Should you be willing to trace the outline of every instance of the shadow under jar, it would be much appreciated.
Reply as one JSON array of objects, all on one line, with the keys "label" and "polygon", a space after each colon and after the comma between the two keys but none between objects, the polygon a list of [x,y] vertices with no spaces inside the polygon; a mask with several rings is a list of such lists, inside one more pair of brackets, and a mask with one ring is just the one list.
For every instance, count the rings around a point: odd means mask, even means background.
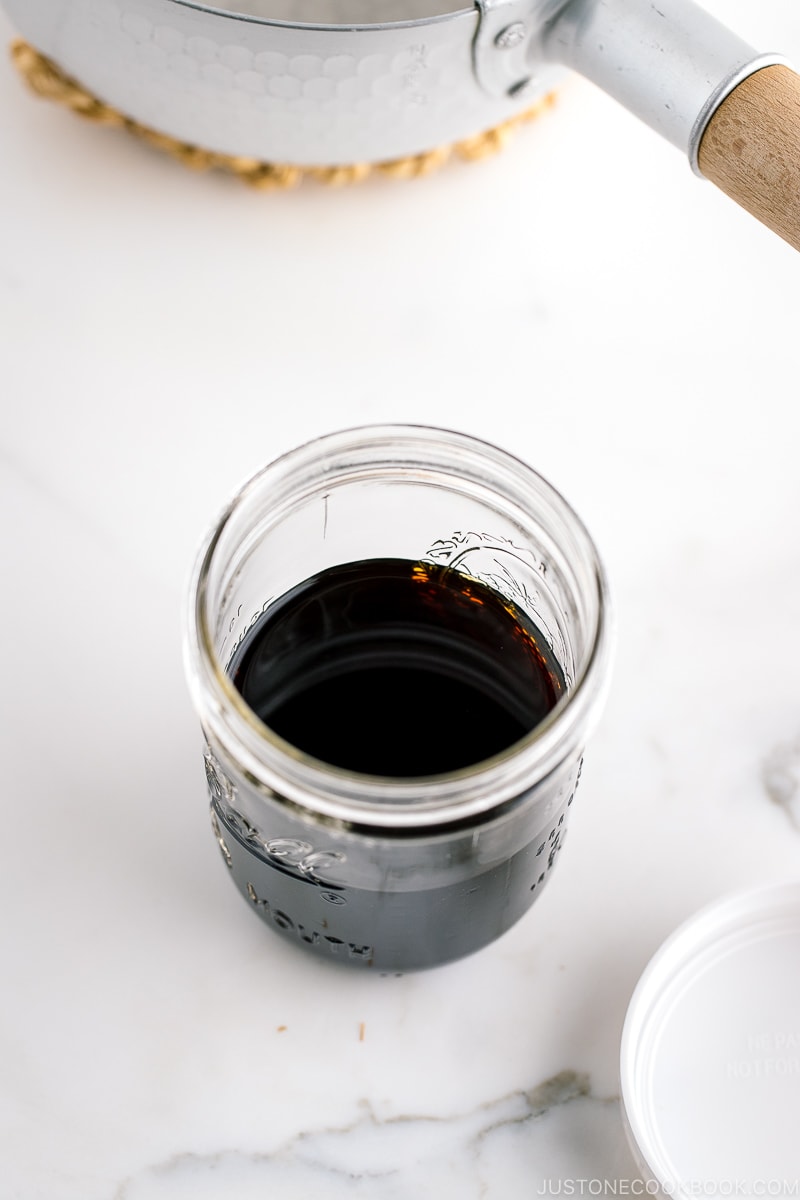
[{"label": "shadow under jar", "polygon": [[333,434],[303,446],[264,468],[230,502],[203,545],[192,581],[186,639],[187,673],[206,741],[205,760],[213,828],[224,862],[250,909],[298,946],[335,961],[382,971],[401,971],[435,966],[478,950],[511,928],[541,892],[561,847],[581,767],[584,743],[602,703],[610,657],[607,587],[595,547],[580,520],[560,495],[528,466],[491,445],[451,431],[409,426],[379,426]]}]

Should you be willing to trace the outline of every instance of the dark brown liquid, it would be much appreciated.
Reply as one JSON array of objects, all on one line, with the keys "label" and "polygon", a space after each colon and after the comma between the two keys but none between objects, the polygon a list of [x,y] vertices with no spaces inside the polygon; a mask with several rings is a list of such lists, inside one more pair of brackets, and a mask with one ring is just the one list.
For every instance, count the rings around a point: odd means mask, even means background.
[{"label": "dark brown liquid", "polygon": [[539,629],[504,598],[483,584],[454,570],[396,559],[373,559],[337,566],[309,578],[279,599],[249,633],[231,663],[230,674],[243,699],[265,724],[297,748],[318,760],[357,772],[388,777],[419,777],[453,771],[490,758],[525,736],[550,712],[564,691],[563,674]]}]

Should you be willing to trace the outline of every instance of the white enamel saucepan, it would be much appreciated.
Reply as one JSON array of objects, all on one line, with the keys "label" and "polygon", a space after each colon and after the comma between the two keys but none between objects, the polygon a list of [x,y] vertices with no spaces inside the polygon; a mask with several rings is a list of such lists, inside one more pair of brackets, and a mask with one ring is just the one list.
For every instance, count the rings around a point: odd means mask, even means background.
[{"label": "white enamel saucepan", "polygon": [[564,66],[580,72],[612,95],[686,153],[693,168],[800,249],[800,78],[777,55],[758,52],[689,0],[478,0],[469,8],[460,0],[219,0],[214,6],[189,0],[1,0],[22,35],[96,96],[139,123],[213,151],[289,164],[322,166],[393,160],[472,136],[520,112],[555,85]]}]

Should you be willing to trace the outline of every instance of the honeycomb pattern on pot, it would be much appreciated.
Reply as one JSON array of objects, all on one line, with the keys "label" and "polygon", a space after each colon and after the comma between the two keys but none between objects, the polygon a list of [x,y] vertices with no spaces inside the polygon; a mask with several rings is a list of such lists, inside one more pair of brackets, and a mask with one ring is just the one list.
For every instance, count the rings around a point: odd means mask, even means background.
[{"label": "honeycomb pattern on pot", "polygon": [[370,113],[377,107],[425,105],[428,92],[441,87],[447,64],[437,61],[437,50],[416,40],[395,55],[380,53],[319,55],[311,53],[288,54],[274,49],[254,50],[245,45],[221,41],[149,19],[138,11],[124,11],[106,0],[92,0],[90,21],[96,30],[114,34],[125,59],[161,77],[176,77],[186,86],[245,101],[257,109],[286,111],[301,115],[313,113]]}]

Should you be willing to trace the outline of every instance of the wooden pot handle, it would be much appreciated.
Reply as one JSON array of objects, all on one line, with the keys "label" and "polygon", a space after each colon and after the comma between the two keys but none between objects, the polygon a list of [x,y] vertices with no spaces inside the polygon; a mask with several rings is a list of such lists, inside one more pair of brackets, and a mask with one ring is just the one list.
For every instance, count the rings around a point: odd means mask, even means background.
[{"label": "wooden pot handle", "polygon": [[702,138],[698,154],[699,170],[730,197],[800,251],[800,76],[782,64],[761,68],[748,77],[727,96],[712,116]]}]

